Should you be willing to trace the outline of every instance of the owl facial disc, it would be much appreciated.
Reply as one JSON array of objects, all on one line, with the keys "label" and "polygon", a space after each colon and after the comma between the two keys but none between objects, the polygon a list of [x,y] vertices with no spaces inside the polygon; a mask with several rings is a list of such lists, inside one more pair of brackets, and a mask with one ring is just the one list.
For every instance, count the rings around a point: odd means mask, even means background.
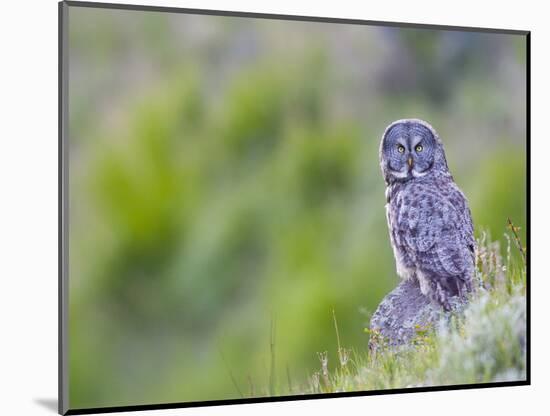
[{"label": "owl facial disc", "polygon": [[442,172],[447,170],[445,158],[442,144],[434,129],[426,122],[416,119],[403,119],[390,124],[383,135],[380,148],[380,161],[382,170],[387,183],[398,181],[404,181],[425,176],[434,171]]}]

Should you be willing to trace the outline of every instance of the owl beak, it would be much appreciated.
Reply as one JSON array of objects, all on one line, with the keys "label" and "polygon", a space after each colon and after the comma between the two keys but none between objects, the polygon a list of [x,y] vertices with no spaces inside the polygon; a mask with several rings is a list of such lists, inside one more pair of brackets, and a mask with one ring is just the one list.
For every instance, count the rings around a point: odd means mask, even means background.
[{"label": "owl beak", "polygon": [[409,168],[412,168],[413,164],[413,160],[412,157],[409,157],[408,160],[408,164]]}]

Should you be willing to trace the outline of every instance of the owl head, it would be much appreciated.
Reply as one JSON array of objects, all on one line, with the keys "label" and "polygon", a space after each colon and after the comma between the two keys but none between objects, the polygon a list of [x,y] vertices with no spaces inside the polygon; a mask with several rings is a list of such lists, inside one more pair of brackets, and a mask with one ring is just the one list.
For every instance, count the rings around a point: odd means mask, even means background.
[{"label": "owl head", "polygon": [[431,125],[420,119],[402,119],[391,123],[386,129],[382,137],[379,154],[382,173],[387,184],[400,181],[405,181],[433,174],[440,174],[449,175],[447,164],[442,142]]}]

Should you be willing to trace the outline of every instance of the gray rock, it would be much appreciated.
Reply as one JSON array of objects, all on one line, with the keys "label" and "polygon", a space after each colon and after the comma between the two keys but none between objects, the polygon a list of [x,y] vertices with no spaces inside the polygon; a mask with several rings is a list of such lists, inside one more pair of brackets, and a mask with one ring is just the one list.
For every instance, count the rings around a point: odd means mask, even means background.
[{"label": "gray rock", "polygon": [[435,327],[445,312],[438,304],[433,303],[421,293],[418,281],[410,279],[402,282],[382,300],[372,317],[370,323],[370,331],[369,350],[373,352],[382,347],[399,347],[410,343],[421,331],[425,331]]}]

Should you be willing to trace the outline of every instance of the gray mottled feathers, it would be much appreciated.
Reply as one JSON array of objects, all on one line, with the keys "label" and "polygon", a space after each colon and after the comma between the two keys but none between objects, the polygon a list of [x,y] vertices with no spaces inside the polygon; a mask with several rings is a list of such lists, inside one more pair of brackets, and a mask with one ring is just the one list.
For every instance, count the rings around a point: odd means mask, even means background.
[{"label": "gray mottled feathers", "polygon": [[386,208],[390,238],[395,257],[398,274],[405,280],[418,281],[421,292],[431,300],[447,310],[451,309],[451,298],[456,297],[464,299],[473,286],[475,242],[470,211],[465,197],[453,180],[448,168],[442,142],[433,128],[427,123],[417,119],[405,119],[392,123],[384,133],[380,149],[380,162],[386,185]]},{"label": "gray mottled feathers", "polygon": [[474,269],[474,251],[475,243],[470,212],[463,194],[450,178],[436,176],[421,178],[411,181],[391,185],[387,210],[391,241],[398,266],[398,273],[405,279],[417,279],[423,293],[433,300],[441,304],[445,309],[449,309],[449,297],[456,296],[462,297],[472,289],[472,281]]}]

